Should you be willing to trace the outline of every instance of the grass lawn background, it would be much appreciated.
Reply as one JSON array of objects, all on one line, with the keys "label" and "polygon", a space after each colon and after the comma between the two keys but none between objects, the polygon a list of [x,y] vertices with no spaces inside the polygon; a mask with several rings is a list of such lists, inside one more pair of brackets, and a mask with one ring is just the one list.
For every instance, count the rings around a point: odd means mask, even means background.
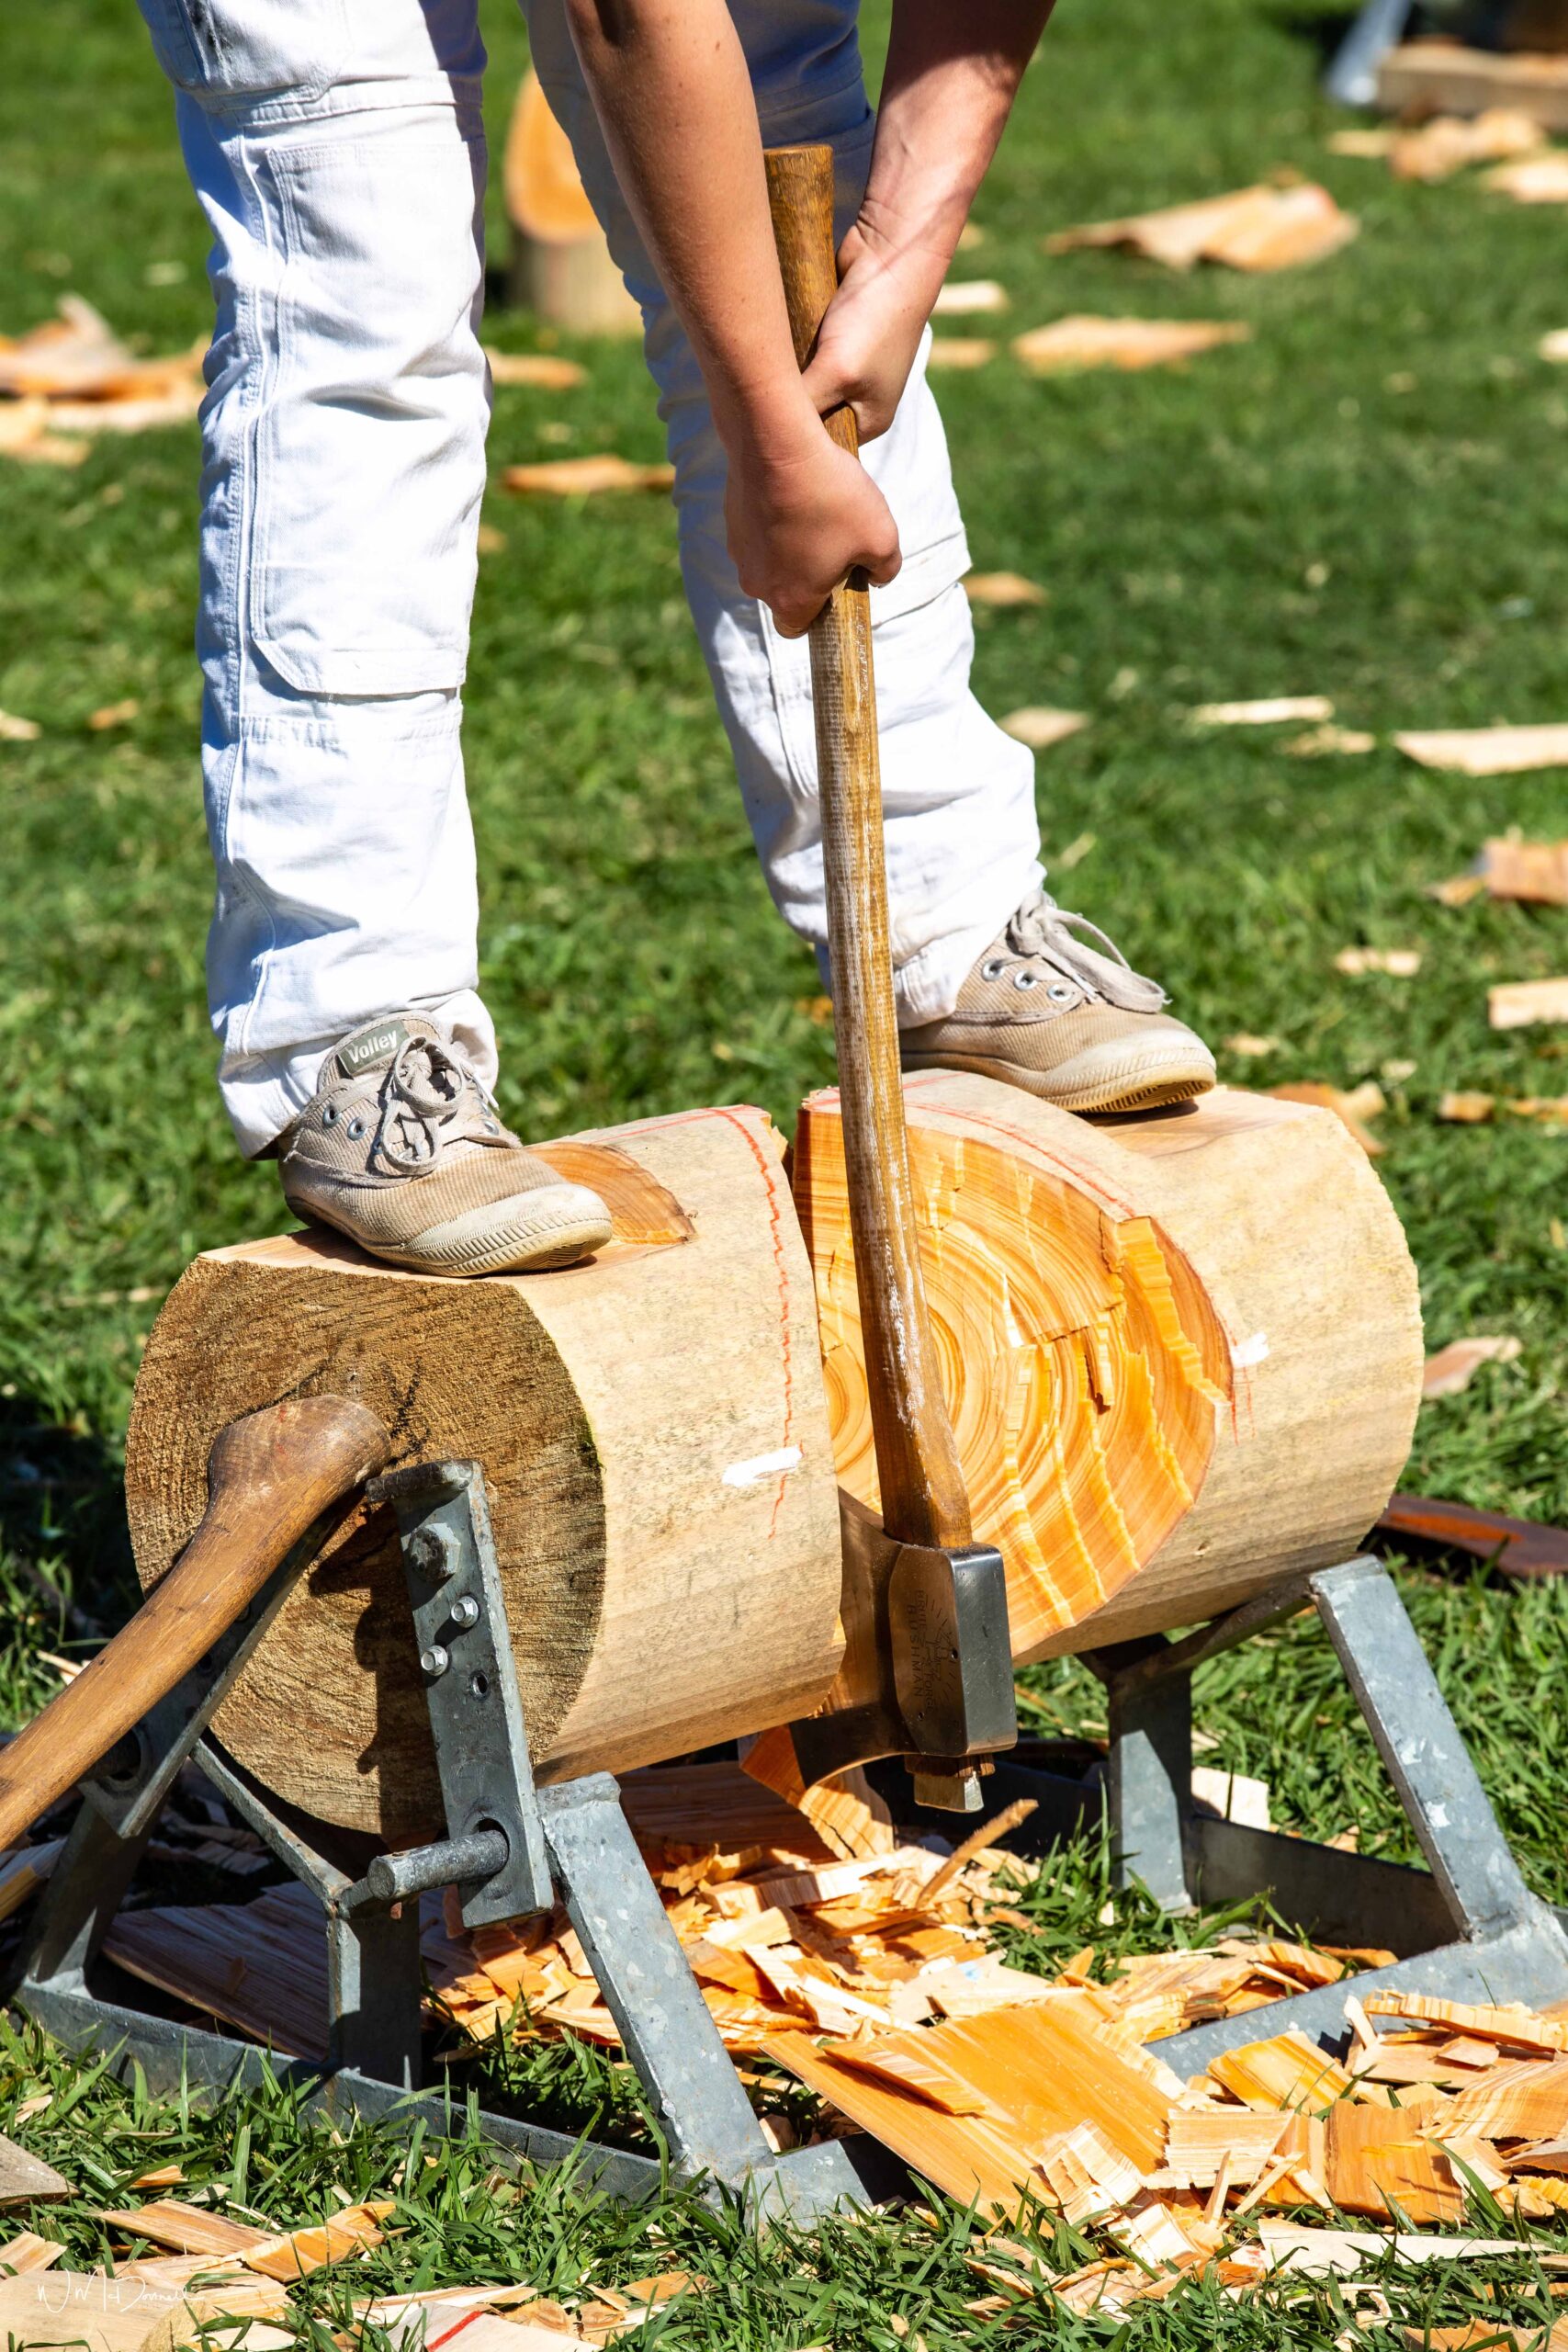
[{"label": "grass lawn background", "polygon": [[[1278,734],[1190,731],[1184,710],[1211,698],[1325,692],[1346,725],[1388,730],[1567,718],[1568,382],[1535,356],[1543,331],[1568,323],[1561,212],[1520,209],[1467,181],[1428,190],[1325,153],[1317,14],[1277,0],[1213,0],[1201,10],[1064,0],[975,214],[987,240],[954,274],[1000,277],[1013,299],[1007,334],[1076,310],[1247,321],[1255,339],[1172,371],[1032,380],[1010,360],[936,379],[977,568],[1023,571],[1050,592],[1043,609],[977,615],[976,688],[994,710],[1048,701],[1091,713],[1091,727],[1038,761],[1046,854],[1095,836],[1057,892],[1106,925],[1213,1040],[1244,1029],[1282,1041],[1265,1063],[1222,1062],[1233,1080],[1386,1078],[1384,1174],[1419,1261],[1430,1345],[1471,1330],[1517,1334],[1524,1354],[1423,1414],[1407,1486],[1552,1520],[1568,1511],[1563,1396],[1568,1133],[1438,1125],[1444,1090],[1568,1094],[1568,1044],[1549,1031],[1488,1034],[1486,983],[1568,971],[1568,915],[1485,905],[1450,912],[1422,896],[1495,832],[1567,833],[1562,775],[1472,782],[1418,772],[1387,747],[1361,759],[1286,759]],[[6,922],[0,929],[0,1023],[8,1112],[0,1131],[0,1705],[15,1719],[55,1687],[35,1655],[118,1623],[132,1589],[119,1523],[116,1465],[139,1349],[162,1294],[196,1250],[287,1225],[273,1171],[238,1163],[216,1100],[200,962],[210,887],[196,755],[198,685],[192,652],[197,437],[191,428],[97,445],[74,471],[0,462],[0,707],[41,724],[36,743],[0,742]],[[506,543],[481,560],[465,738],[483,888],[482,981],[503,1035],[502,1109],[522,1132],[544,1135],[705,1102],[760,1100],[785,1127],[802,1093],[831,1078],[831,1035],[806,1014],[816,969],[767,902],[681,594],[671,513],[658,500],[531,505],[494,493],[485,517]],[[168,98],[129,0],[15,0],[0,24],[0,328],[23,331],[73,289],[147,350],[177,348],[209,324],[204,229],[182,175]],[[1568,1898],[1557,1804],[1568,1745],[1562,1594],[1411,1577],[1410,1601],[1535,1884]],[[1198,1698],[1219,1761],[1270,1778],[1278,1817],[1325,1835],[1359,1820],[1366,1849],[1405,1853],[1403,1828],[1316,1630],[1298,1624],[1207,1671]],[[1040,250],[1045,230],[1236,186],[1281,165],[1323,178],[1363,220],[1360,241],[1323,266],[1261,279]],[[636,345],[567,344],[591,368],[580,391],[497,393],[491,474],[507,461],[605,448],[655,458],[661,437]],[[484,0],[495,147],[525,52],[515,16]],[[1043,1725],[1093,1727],[1100,1694],[1070,1666],[1031,1678]],[[1356,943],[1424,949],[1418,980],[1341,978],[1335,951]],[[805,2344],[850,2320],[773,2313],[727,2343]],[[496,310],[487,333],[504,348],[543,347],[535,322]],[[88,714],[129,695],[141,706],[129,727],[94,733]],[[1151,2310],[1138,2340],[1178,2323]]]}]

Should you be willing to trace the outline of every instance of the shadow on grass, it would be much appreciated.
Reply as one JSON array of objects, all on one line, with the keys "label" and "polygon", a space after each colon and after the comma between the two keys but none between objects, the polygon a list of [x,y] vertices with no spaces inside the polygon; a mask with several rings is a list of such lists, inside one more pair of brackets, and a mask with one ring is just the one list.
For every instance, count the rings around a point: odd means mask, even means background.
[{"label": "shadow on grass", "polygon": [[59,1420],[40,1398],[25,1393],[0,1399],[0,1559],[6,1583],[35,1597],[46,1619],[53,1619],[61,1640],[96,1642],[121,1622],[137,1590],[124,1505],[122,1464],[116,1449],[101,1437]]}]

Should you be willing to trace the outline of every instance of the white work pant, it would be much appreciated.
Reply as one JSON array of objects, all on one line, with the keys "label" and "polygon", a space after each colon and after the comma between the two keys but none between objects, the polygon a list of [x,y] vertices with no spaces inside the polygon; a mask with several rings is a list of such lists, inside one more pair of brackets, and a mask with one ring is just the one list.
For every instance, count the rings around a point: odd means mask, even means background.
[{"label": "white work pant", "polygon": [[[351,1026],[395,1007],[420,1006],[460,1040],[492,1083],[496,1039],[477,987],[477,888],[458,741],[490,392],[478,332],[482,293],[480,47],[473,0],[140,0],[177,98],[184,154],[212,230],[217,318],[204,405],[199,654],[204,673],[203,777],[218,885],[208,970],[224,1102],[243,1150],[265,1148],[309,1101],[324,1052]],[[1039,876],[1031,754],[991,724],[968,690],[973,636],[960,579],[969,562],[940,421],[920,365],[891,429],[865,453],[901,532],[902,573],[873,596],[893,943],[903,1020],[948,1011],[968,966]],[[646,346],[674,465],[683,577],[770,892],[789,924],[821,954],[826,924],[807,652],[740,591],[723,538],[724,460],[695,362],[620,197],[558,0],[532,0],[534,59],[645,322]],[[853,216],[873,140],[855,36],[855,0],[733,0],[767,142],[831,140],[839,160],[840,231]]]}]

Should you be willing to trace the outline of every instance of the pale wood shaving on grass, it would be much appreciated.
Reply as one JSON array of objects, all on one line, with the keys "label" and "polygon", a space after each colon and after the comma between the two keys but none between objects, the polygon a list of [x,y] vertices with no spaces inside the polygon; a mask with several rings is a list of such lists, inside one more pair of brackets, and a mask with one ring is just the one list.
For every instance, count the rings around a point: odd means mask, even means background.
[{"label": "pale wood shaving on grass", "polygon": [[1002,608],[1042,605],[1048,601],[1047,591],[1037,582],[1014,571],[970,572],[961,582],[971,604]]},{"label": "pale wood shaving on grass", "polygon": [[1475,1335],[1453,1340],[1427,1360],[1423,1374],[1422,1396],[1428,1400],[1463,1393],[1483,1363],[1515,1362],[1521,1352],[1521,1342],[1515,1337],[1505,1335]]},{"label": "pale wood shaving on grass", "polygon": [[1072,313],[1013,338],[1012,354],[1033,374],[1056,374],[1110,368],[1131,372],[1183,362],[1208,351],[1252,339],[1252,327],[1243,322],[1156,320]]},{"label": "pale wood shaving on grass", "polygon": [[1087,714],[1040,706],[1017,707],[998,721],[1005,732],[1034,750],[1046,749],[1082,730],[1089,723]]},{"label": "pale wood shaving on grass", "polygon": [[1397,731],[1393,739],[1397,748],[1416,763],[1431,768],[1479,776],[1520,773],[1568,765],[1568,725],[1550,724],[1529,726],[1504,726],[1468,729]]},{"label": "pale wood shaving on grass", "polygon": [[507,466],[502,470],[501,484],[505,491],[519,495],[589,496],[668,490],[674,482],[673,466],[663,463],[638,464],[609,452],[590,456]]},{"label": "pale wood shaving on grass", "polygon": [[1530,981],[1496,984],[1488,989],[1488,1019],[1491,1029],[1505,1030],[1550,1023],[1568,1022],[1568,978],[1554,978]]},{"label": "pale wood shaving on grass", "polygon": [[1352,1090],[1343,1090],[1323,1081],[1303,1080],[1281,1084],[1268,1090],[1274,1098],[1331,1111],[1339,1118],[1369,1158],[1381,1155],[1386,1147],[1366,1123],[1387,1108],[1384,1095],[1375,1081],[1365,1081]]},{"label": "pale wood shaving on grass", "polygon": [[952,336],[933,336],[927,361],[928,368],[972,371],[988,364],[996,355],[997,345],[992,339],[981,337]]},{"label": "pale wood shaving on grass", "polygon": [[999,313],[1010,307],[1010,299],[1004,287],[995,279],[947,280],[938,292],[931,315],[937,317],[967,316]]},{"label": "pale wood shaving on grass", "polygon": [[1388,144],[1387,158],[1395,177],[1432,183],[1442,181],[1472,165],[1530,154],[1547,146],[1547,133],[1532,118],[1514,108],[1488,108],[1472,118],[1438,115],[1416,128],[1394,132]]},{"label": "pale wood shaving on grass", "polygon": [[1268,272],[1320,260],[1340,249],[1359,233],[1359,220],[1343,211],[1326,189],[1313,182],[1292,185],[1258,184],[1213,198],[1111,220],[1071,227],[1044,239],[1046,252],[1055,254],[1084,248],[1124,248],[1179,270],[1190,269],[1201,260],[1252,272]]},{"label": "pale wood shaving on grass", "polygon": [[1212,703],[1194,707],[1190,715],[1193,724],[1207,726],[1258,726],[1307,721],[1328,722],[1334,716],[1332,698],[1318,694]]},{"label": "pale wood shaving on grass", "polygon": [[1484,175],[1486,187],[1509,197],[1518,203],[1529,205],[1568,204],[1568,151],[1549,150],[1505,163]]}]

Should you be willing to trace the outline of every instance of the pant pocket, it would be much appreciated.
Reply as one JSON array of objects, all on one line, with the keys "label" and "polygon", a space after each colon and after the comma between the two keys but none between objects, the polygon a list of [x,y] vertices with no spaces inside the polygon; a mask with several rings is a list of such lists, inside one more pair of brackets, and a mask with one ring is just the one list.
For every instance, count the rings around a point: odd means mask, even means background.
[{"label": "pant pocket", "polygon": [[317,95],[337,76],[348,47],[345,0],[138,0],[161,65],[175,86],[197,97],[254,98],[286,91]]},{"label": "pant pocket", "polygon": [[274,376],[259,404],[249,628],[256,650],[288,686],[310,695],[380,696],[457,688],[463,680],[475,571],[475,518],[484,485],[485,376],[475,330],[481,264],[477,211],[485,171],[481,140],[455,124],[409,129],[386,113],[350,141],[274,147],[269,159],[285,248],[272,341]]}]

